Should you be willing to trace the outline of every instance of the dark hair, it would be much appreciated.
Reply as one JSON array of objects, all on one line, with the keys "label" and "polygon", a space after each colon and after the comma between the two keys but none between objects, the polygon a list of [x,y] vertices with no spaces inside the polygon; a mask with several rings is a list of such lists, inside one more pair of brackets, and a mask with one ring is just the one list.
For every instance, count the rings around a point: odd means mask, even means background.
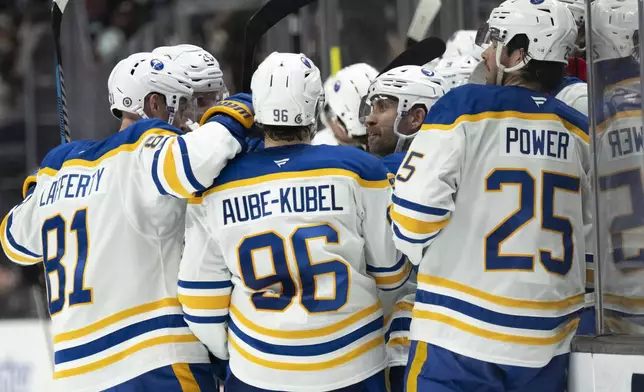
[{"label": "dark hair", "polygon": [[259,125],[264,138],[269,138],[276,141],[283,141],[287,142],[298,141],[304,141],[313,136],[313,126],[293,126]]},{"label": "dark hair", "polygon": [[[537,83],[541,86],[541,90],[545,92],[557,89],[563,81],[565,74],[566,65],[558,62],[530,60],[526,66],[520,70],[521,76],[527,83]],[[509,56],[517,50],[523,49],[527,55],[529,44],[529,40],[526,34],[520,34],[511,39],[507,46]]]}]

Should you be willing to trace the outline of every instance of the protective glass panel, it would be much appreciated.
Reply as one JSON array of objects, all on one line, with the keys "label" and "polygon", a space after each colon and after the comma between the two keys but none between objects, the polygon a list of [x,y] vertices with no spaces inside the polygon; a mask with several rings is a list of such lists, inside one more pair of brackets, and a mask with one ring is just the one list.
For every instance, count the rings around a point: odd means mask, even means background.
[{"label": "protective glass panel", "polygon": [[590,90],[593,107],[591,118],[595,125],[592,177],[597,203],[594,219],[597,247],[595,274],[590,270],[587,276],[590,284],[594,280],[599,291],[597,311],[605,333],[644,335],[644,189],[643,185],[644,151],[642,139],[642,109],[638,9],[638,0],[627,0],[615,6],[608,6],[606,1],[599,0],[593,4],[590,18],[591,32],[587,48],[592,60],[592,74]]}]

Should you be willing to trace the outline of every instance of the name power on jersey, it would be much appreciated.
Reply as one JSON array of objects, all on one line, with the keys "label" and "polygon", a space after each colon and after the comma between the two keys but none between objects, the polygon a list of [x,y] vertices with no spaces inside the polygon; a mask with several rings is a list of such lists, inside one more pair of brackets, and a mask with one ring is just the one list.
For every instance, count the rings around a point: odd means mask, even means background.
[{"label": "name power on jersey", "polygon": [[338,188],[334,185],[325,184],[323,185],[279,188],[256,193],[229,198],[222,201],[223,207],[223,225],[246,222],[250,220],[254,220],[273,215],[285,215],[293,213],[340,212],[346,209],[338,204],[338,200],[349,200],[348,197],[341,198],[338,194],[344,188]]},{"label": "name power on jersey", "polygon": [[502,155],[514,156],[531,157],[546,159],[551,159],[568,161],[571,159],[569,153],[570,141],[571,135],[565,131],[543,130],[536,130],[522,129],[518,127],[507,127],[504,133],[502,133],[503,143],[501,143]]}]

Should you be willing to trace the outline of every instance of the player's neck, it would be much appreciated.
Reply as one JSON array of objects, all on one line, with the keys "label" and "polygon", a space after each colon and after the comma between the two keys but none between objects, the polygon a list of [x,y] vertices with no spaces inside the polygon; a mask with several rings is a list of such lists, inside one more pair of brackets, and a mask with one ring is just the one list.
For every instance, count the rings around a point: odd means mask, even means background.
[{"label": "player's neck", "polygon": [[274,140],[267,137],[268,138],[265,138],[264,144],[265,148],[278,147],[287,146],[292,145],[311,144],[311,139],[312,138],[308,137],[303,140],[286,141],[280,140]]},{"label": "player's neck", "polygon": [[129,127],[136,122],[135,121],[134,119],[127,118],[123,118],[121,124],[121,128],[120,126],[119,132]]},{"label": "player's neck", "polygon": [[504,81],[504,86],[514,86],[523,87],[535,91],[540,92],[541,90],[539,83],[530,83],[525,81],[520,75],[521,74],[515,73],[517,74],[511,74],[507,75]]}]

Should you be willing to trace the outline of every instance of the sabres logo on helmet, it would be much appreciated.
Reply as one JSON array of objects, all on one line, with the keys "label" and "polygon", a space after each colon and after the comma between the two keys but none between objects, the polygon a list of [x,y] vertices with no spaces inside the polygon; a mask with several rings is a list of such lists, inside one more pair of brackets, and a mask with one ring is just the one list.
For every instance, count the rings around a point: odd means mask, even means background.
[{"label": "sabres logo on helmet", "polygon": [[312,68],[310,61],[305,57],[301,57],[301,60],[304,65],[309,68]]},{"label": "sabres logo on helmet", "polygon": [[431,77],[435,76],[435,73],[433,71],[423,68],[422,67],[421,71],[423,74],[429,77]]},{"label": "sabres logo on helmet", "polygon": [[158,71],[163,70],[164,66],[164,64],[161,60],[155,59],[154,59],[150,61],[150,64],[152,68]]},{"label": "sabres logo on helmet", "polygon": [[541,4],[546,0],[531,0],[530,2],[535,5]]},{"label": "sabres logo on helmet", "polygon": [[334,87],[334,92],[338,92],[340,90],[341,86],[341,82],[339,80],[335,82]]}]

